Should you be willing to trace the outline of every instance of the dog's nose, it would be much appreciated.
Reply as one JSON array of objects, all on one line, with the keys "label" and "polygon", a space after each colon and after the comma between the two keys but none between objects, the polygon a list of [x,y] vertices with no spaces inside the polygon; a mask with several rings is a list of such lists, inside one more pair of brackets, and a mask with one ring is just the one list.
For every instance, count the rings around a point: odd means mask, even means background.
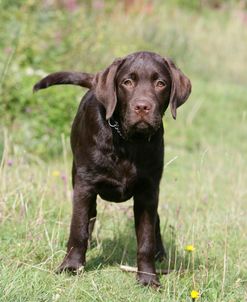
[{"label": "dog's nose", "polygon": [[140,115],[144,115],[148,114],[151,109],[152,106],[151,105],[149,102],[142,101],[138,101],[135,105],[134,108],[134,112],[135,110],[136,114]]}]

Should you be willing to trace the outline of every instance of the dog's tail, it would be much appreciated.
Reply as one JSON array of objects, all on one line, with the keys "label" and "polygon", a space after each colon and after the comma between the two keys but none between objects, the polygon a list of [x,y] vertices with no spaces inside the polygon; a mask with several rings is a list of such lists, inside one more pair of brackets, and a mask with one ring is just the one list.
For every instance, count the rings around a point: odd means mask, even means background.
[{"label": "dog's tail", "polygon": [[80,72],[75,72],[61,71],[63,72],[58,72],[52,73],[47,76],[34,85],[33,89],[33,93],[41,89],[44,89],[50,87],[48,86],[67,84],[75,85],[91,89],[94,76],[93,74],[84,73]]}]

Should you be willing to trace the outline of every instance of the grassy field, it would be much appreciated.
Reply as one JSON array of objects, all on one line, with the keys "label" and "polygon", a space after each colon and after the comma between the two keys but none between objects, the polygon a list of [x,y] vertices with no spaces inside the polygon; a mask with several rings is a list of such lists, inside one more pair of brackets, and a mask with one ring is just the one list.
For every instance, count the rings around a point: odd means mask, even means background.
[{"label": "grassy field", "polygon": [[[239,10],[215,12],[211,11],[195,12],[173,6],[159,13],[155,5],[153,15],[131,14],[125,17],[118,12],[110,13],[112,24],[108,25],[106,15],[89,15],[83,36],[77,35],[66,37],[60,49],[55,49],[46,27],[54,26],[54,31],[64,26],[69,15],[61,10],[55,21],[51,16],[53,11],[48,11],[46,18],[44,13],[34,10],[30,16],[25,15],[25,9],[34,9],[24,5],[20,11],[10,8],[15,13],[16,19],[6,13],[4,26],[10,28],[10,38],[15,36],[15,22],[29,18],[30,27],[24,27],[20,41],[8,62],[4,56],[0,59],[4,72],[1,79],[2,113],[0,134],[0,301],[155,301],[178,302],[191,301],[190,292],[197,289],[201,295],[198,301],[221,302],[247,302],[247,141],[247,106],[246,45],[247,29],[241,18],[237,18]],[[37,71],[42,65],[47,72],[65,68],[77,69],[75,59],[81,39],[86,39],[77,60],[85,61],[93,40],[89,30],[97,17],[97,42],[91,50],[94,55],[86,61],[86,71],[99,70],[117,56],[139,49],[148,49],[174,56],[181,67],[192,80],[193,92],[189,100],[178,112],[177,121],[173,121],[168,110],[164,119],[166,148],[165,170],[160,189],[160,212],[162,232],[169,258],[157,267],[171,269],[170,273],[160,277],[162,289],[158,292],[150,288],[143,288],[136,283],[134,274],[121,272],[119,264],[136,265],[136,247],[131,200],[123,204],[108,203],[98,199],[99,212],[92,244],[87,254],[87,265],[83,274],[77,276],[57,275],[53,272],[62,260],[68,235],[71,211],[71,186],[70,171],[71,157],[68,138],[71,119],[76,110],[77,102],[71,105],[68,115],[64,115],[55,123],[60,113],[64,111],[62,100],[72,98],[79,100],[81,90],[73,88],[53,88],[34,97],[30,93],[32,85],[38,77]],[[14,109],[27,99],[25,106],[32,109],[23,113],[21,109],[14,115],[6,104],[10,104]],[[69,57],[66,52],[67,47],[76,43],[77,47],[71,49],[73,56]],[[44,36],[49,42],[47,48],[40,50]],[[42,18],[45,31],[38,31],[37,26]],[[28,65],[36,71],[31,76],[26,74]],[[185,247],[191,244],[196,248],[193,252],[185,251]],[[53,121],[56,132],[48,131],[45,125],[51,126]],[[74,14],[71,23],[80,31]],[[138,27],[144,21],[150,32]],[[131,20],[133,26],[126,29],[121,37],[122,31]],[[29,43],[28,36],[32,42],[25,48],[23,40]],[[45,112],[50,107],[59,112]],[[162,30],[154,34],[159,25]],[[22,57],[29,55],[30,62]],[[0,46],[6,48],[6,40]],[[49,64],[45,60],[46,54],[49,58]],[[76,13],[86,14],[83,10]],[[115,42],[119,47],[113,48]]]}]

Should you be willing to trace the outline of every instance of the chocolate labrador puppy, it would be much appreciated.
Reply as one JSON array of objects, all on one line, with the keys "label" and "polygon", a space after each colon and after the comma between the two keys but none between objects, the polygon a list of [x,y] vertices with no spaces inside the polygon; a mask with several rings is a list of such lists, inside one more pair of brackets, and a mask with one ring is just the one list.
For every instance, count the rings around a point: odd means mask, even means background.
[{"label": "chocolate labrador puppy", "polygon": [[73,211],[69,238],[67,246],[67,253],[60,267],[58,272],[67,271],[77,272],[85,263],[85,256],[96,215],[96,199],[97,195],[106,200],[116,202],[122,202],[134,197],[134,207],[135,227],[137,239],[137,260],[138,270],[137,277],[140,283],[147,285],[159,286],[159,282],[155,272],[155,259],[162,259],[165,255],[165,250],[162,243],[159,217],[157,212],[160,180],[162,175],[163,165],[164,149],[162,117],[169,104],[172,115],[175,120],[177,110],[187,99],[191,91],[191,82],[174,64],[171,60],[150,52],[138,52],[116,60],[103,71],[95,75],[81,72],[59,72],[53,73],[44,78],[34,86],[34,91],[58,84],[69,84],[78,85],[89,89],[81,102],[72,126],[71,143],[73,154],[72,180],[74,189],[73,204]]}]

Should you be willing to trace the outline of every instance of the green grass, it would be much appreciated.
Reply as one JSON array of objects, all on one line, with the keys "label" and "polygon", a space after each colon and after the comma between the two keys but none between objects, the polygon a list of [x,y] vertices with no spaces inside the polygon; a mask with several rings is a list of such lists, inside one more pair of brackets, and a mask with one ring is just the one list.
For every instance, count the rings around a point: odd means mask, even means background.
[{"label": "green grass", "polygon": [[[93,11],[85,4],[72,13],[65,9],[45,8],[31,0],[19,1],[0,1],[0,23],[2,30],[0,34],[0,257],[0,301],[144,301],[189,302],[191,289],[200,290],[201,296],[198,301],[219,302],[247,302],[247,188],[247,145],[246,141],[247,125],[246,47],[247,33],[244,18],[246,11],[235,1],[229,1],[218,11],[207,8],[199,10],[195,1],[176,0],[182,7],[155,0],[153,10],[147,13],[134,11],[125,15],[120,5],[108,5],[106,11]],[[57,275],[53,272],[63,259],[69,228],[71,212],[71,189],[70,172],[71,156],[68,139],[70,124],[82,92],[79,88],[56,87],[32,96],[32,85],[45,73],[63,69],[71,69],[92,72],[101,70],[115,58],[140,49],[151,50],[175,58],[179,66],[192,79],[193,91],[187,103],[179,109],[177,121],[172,120],[169,109],[164,117],[166,149],[165,168],[160,188],[160,211],[162,235],[168,252],[168,259],[158,267],[172,269],[171,273],[160,278],[162,288],[160,292],[139,286],[136,282],[134,274],[122,272],[118,264],[136,265],[136,245],[131,201],[119,205],[98,200],[99,212],[92,245],[87,254],[87,265],[84,273],[79,276]],[[187,244],[193,244],[196,249],[192,254],[183,250]]]},{"label": "green grass", "polygon": [[[64,256],[66,240],[68,236],[71,208],[70,163],[71,160],[67,145],[63,143],[64,156],[59,160],[47,163],[41,159],[23,151],[11,142],[11,133],[5,132],[5,149],[0,174],[1,241],[0,248],[1,277],[0,281],[1,301],[68,301],[70,297],[74,301],[190,301],[190,291],[197,288],[202,294],[200,301],[235,302],[246,301],[247,275],[246,244],[247,215],[246,202],[247,162],[244,138],[247,128],[244,96],[247,92],[246,87],[208,83],[193,79],[194,93],[190,100],[179,112],[177,122],[170,121],[166,130],[166,163],[172,162],[166,166],[161,186],[160,201],[160,209],[163,237],[170,257],[160,267],[177,270],[161,278],[162,288],[161,292],[139,286],[133,274],[120,271],[119,263],[135,265],[136,248],[131,201],[121,205],[98,201],[99,213],[92,246],[87,253],[87,267],[81,276],[55,275],[54,271]],[[196,249],[191,255],[184,251],[186,244],[193,244]],[[53,176],[53,171],[59,171],[60,176]],[[11,160],[12,166],[7,164]]]},{"label": "green grass", "polygon": [[[58,154],[62,151],[57,142],[63,132],[68,137],[71,122],[77,107],[82,91],[79,87],[55,87],[32,95],[32,87],[40,78],[50,72],[61,70],[75,70],[89,72],[97,72],[103,69],[111,63],[115,57],[120,57],[132,52],[142,50],[150,50],[173,58],[184,72],[190,76],[211,82],[220,82],[226,86],[230,83],[244,86],[247,82],[246,64],[247,58],[246,44],[247,34],[245,19],[246,11],[235,5],[217,11],[206,8],[200,11],[183,9],[160,0],[154,0],[152,9],[149,13],[139,9],[127,14],[122,10],[121,1],[104,11],[98,10],[93,11],[85,4],[72,12],[55,5],[44,6],[42,1],[38,2],[27,0],[17,6],[11,5],[11,1],[0,1],[0,54],[0,127],[6,124],[13,134],[13,140],[29,152],[44,157]],[[207,96],[203,96],[205,101],[213,94],[209,92]],[[178,0],[185,4],[192,1]],[[1,136],[0,138],[0,153],[1,151]],[[215,85],[214,90],[219,88]]]}]

